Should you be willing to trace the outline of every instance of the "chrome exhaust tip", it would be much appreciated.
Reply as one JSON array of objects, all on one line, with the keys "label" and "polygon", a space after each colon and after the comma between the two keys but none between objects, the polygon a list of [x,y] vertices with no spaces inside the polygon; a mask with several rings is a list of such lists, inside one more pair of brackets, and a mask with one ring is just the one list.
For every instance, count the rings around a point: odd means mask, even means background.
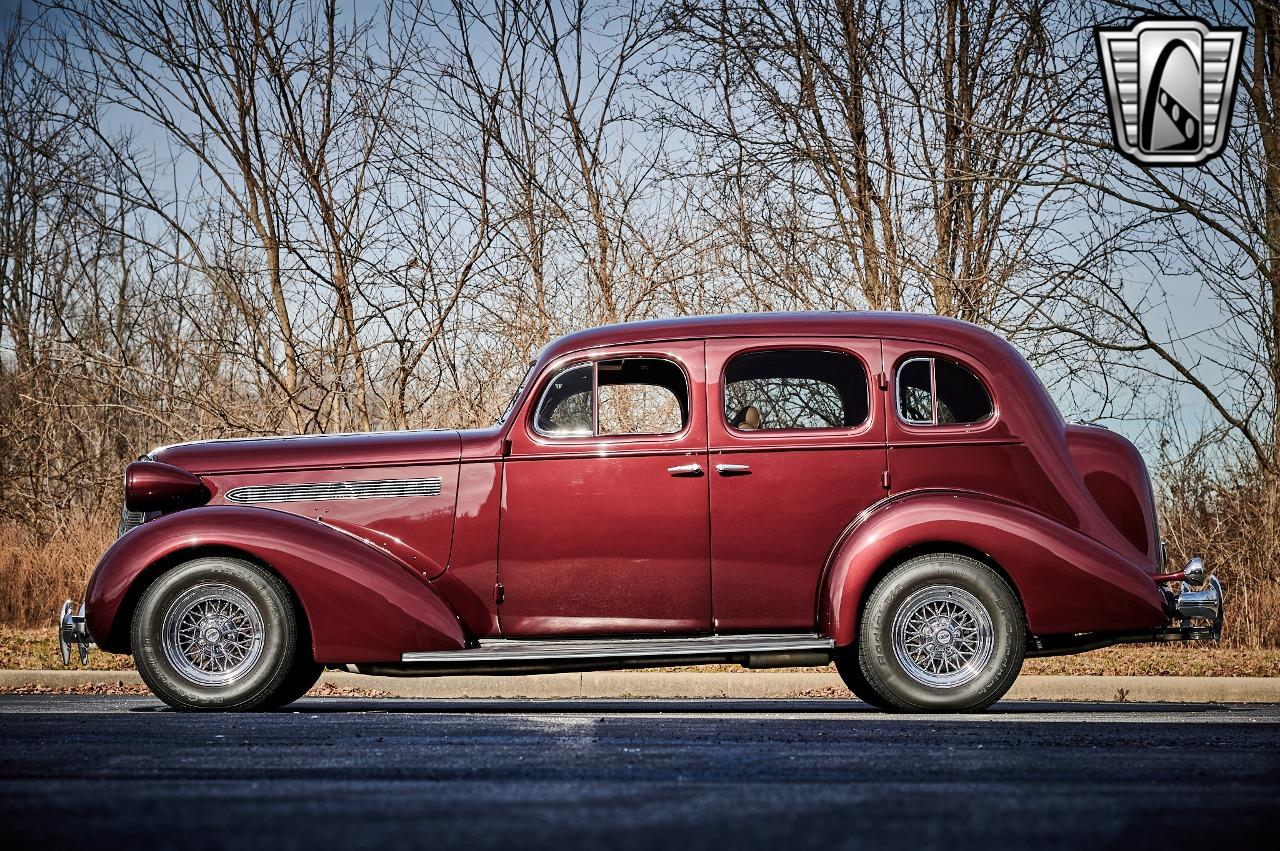
[{"label": "chrome exhaust tip", "polygon": [[88,632],[85,620],[85,605],[81,603],[78,612],[74,610],[72,601],[68,599],[63,603],[59,616],[59,648],[64,666],[70,666],[73,645],[77,649],[81,664],[87,664],[90,647],[92,640]]}]

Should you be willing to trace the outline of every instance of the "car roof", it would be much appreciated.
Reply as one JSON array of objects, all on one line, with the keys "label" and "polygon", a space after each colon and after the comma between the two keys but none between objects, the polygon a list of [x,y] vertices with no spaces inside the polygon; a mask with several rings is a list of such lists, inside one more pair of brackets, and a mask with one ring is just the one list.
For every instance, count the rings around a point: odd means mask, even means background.
[{"label": "car roof", "polygon": [[690,339],[774,336],[880,337],[932,342],[962,347],[968,344],[1002,348],[1003,340],[985,329],[965,321],[933,315],[900,312],[860,311],[837,312],[805,311],[682,317],[622,323],[587,329],[564,336],[552,342],[543,350],[541,359],[546,361],[574,351],[605,346]]}]

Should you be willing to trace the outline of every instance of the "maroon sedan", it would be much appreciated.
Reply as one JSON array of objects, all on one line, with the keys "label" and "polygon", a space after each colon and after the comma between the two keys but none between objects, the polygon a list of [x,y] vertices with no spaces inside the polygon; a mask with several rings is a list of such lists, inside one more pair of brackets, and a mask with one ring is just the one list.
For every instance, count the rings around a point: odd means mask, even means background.
[{"label": "maroon sedan", "polygon": [[851,690],[870,704],[896,710],[958,711],[985,708],[1009,690],[1026,656],[1073,653],[1119,642],[1218,639],[1222,620],[1222,587],[1196,560],[1166,572],[1148,475],[1134,445],[1102,427],[1066,424],[1026,361],[1004,340],[970,324],[932,317],[873,313],[806,313],[688,318],[602,327],[563,337],[544,349],[500,424],[494,428],[204,441],[159,448],[126,469],[121,536],[96,567],[81,612],[62,608],[63,648],[133,654],[142,677],[159,698],[181,709],[253,709],[287,704],[309,690],[326,666],[382,675],[506,674],[728,662],[761,667],[834,663]]}]

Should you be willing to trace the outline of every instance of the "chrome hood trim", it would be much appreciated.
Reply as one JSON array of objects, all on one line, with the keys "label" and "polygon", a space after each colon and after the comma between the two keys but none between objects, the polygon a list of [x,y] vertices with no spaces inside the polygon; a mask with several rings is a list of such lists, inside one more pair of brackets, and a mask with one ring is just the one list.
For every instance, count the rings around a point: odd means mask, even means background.
[{"label": "chrome hood trim", "polygon": [[354,499],[391,498],[418,496],[440,496],[442,481],[440,477],[428,477],[417,479],[361,480],[321,483],[273,484],[235,487],[225,494],[226,501],[237,504],[270,503]]}]

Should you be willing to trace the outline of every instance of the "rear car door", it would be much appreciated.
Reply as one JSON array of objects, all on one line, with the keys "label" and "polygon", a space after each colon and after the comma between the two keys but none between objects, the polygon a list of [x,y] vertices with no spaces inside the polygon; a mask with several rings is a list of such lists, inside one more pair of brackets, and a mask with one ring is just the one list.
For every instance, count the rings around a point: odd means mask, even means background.
[{"label": "rear car door", "polygon": [[[940,345],[898,340],[884,340],[885,361],[892,378],[893,391],[888,402],[888,459],[893,493],[930,488],[953,488],[961,481],[966,489],[1005,498],[1074,525],[1077,521],[1059,486],[1046,476],[1043,465],[1033,457],[1031,446],[1061,440],[1055,435],[1029,444],[1002,413],[995,390],[999,378],[966,353]],[[1004,377],[1005,383],[1028,380],[1020,374]]]},{"label": "rear car door", "polygon": [[717,631],[813,628],[815,621],[816,596],[827,556],[841,533],[859,513],[885,495],[885,408],[878,377],[883,373],[879,340],[785,338],[707,341],[707,353],[713,619]]},{"label": "rear car door", "polygon": [[504,484],[499,541],[499,577],[504,601],[497,607],[504,636],[530,636],[707,632],[711,624],[704,354],[702,342],[663,343],[660,349],[617,347],[567,357],[549,367],[512,426],[510,452],[504,463]]}]

